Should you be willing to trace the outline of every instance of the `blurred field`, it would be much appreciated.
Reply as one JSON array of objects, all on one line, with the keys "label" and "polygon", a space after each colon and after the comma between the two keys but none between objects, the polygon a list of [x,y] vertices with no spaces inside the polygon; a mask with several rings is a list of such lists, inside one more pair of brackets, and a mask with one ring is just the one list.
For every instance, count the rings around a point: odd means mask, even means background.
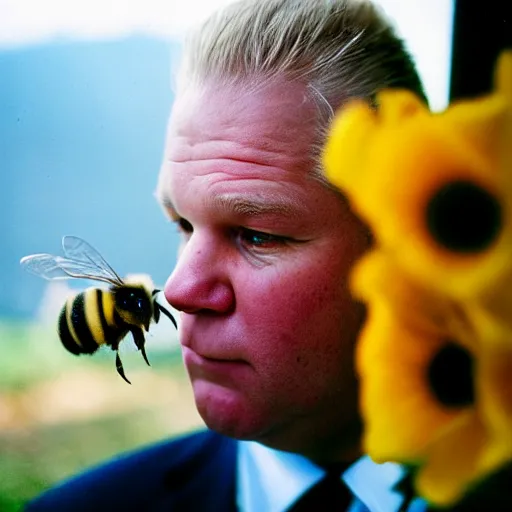
[{"label": "blurred field", "polygon": [[53,327],[0,321],[0,512],[18,511],[26,501],[53,483],[120,452],[133,449],[174,434],[191,430],[202,424],[194,408],[191,390],[175,343],[166,348],[164,343],[148,338],[146,348],[152,367],[148,368],[128,337],[121,355],[127,376],[133,382],[130,387],[116,373],[113,351],[106,349],[92,356],[74,357],[62,348]]}]

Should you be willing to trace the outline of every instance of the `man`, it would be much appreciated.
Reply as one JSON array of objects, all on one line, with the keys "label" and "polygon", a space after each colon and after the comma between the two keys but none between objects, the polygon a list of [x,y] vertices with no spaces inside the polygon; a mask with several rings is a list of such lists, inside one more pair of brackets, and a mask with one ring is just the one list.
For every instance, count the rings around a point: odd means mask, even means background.
[{"label": "man", "polygon": [[[371,243],[367,228],[351,213],[343,197],[327,184],[318,161],[332,115],[351,97],[362,97],[371,102],[382,87],[404,87],[424,95],[411,59],[387,23],[370,3],[357,0],[244,0],[211,17],[190,40],[184,52],[156,196],[169,216],[179,225],[183,240],[178,262],[165,287],[166,300],[181,313],[180,338],[198,409],[210,431],[140,451],[68,482],[34,502],[30,510],[205,510],[282,511],[298,506],[299,497],[320,482],[331,467],[337,467],[336,496],[340,495],[341,472],[353,510],[397,511],[404,499],[393,487],[402,477],[399,467],[378,466],[361,457],[357,381],[353,365],[355,341],[365,316],[363,307],[352,300],[346,282],[353,264]],[[315,505],[339,499],[332,494]]]}]

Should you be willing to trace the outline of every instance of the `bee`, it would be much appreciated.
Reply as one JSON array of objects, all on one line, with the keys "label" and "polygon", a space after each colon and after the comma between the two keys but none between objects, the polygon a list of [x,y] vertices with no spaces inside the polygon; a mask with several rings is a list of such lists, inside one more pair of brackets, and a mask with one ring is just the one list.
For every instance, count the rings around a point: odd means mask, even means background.
[{"label": "bee", "polygon": [[111,285],[108,289],[98,288],[89,288],[73,297],[69,298],[61,310],[58,321],[58,333],[63,346],[74,355],[93,354],[102,345],[106,345],[116,352],[115,362],[118,374],[131,385],[125,374],[119,353],[119,345],[128,333],[132,334],[134,342],[146,363],[150,366],[145,349],[145,336],[144,331],[148,331],[151,321],[158,323],[161,313],[167,316],[177,329],[177,323],[173,316],[157,302],[156,296],[160,291],[143,282],[133,282],[123,281],[96,249],[79,237],[66,236],[61,240],[65,257],[48,254],[35,254],[23,257],[19,263],[24,269],[47,280],[79,278],[105,282]]}]

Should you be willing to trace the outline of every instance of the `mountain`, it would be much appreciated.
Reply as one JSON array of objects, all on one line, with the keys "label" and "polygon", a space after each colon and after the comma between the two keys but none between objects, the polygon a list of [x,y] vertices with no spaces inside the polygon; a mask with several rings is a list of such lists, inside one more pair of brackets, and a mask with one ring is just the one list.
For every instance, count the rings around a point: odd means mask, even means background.
[{"label": "mountain", "polygon": [[149,273],[156,283],[163,284],[174,265],[177,245],[176,230],[164,218],[153,196],[162,155],[167,118],[173,98],[170,83],[171,60],[178,44],[144,37],[132,37],[121,40],[93,42],[58,41],[38,46],[14,48],[0,51],[0,318],[30,318],[38,310],[46,282],[21,270],[18,262],[22,256],[38,252],[61,253],[60,240],[63,235],[72,234],[84,238],[99,250],[120,275],[131,273]]}]

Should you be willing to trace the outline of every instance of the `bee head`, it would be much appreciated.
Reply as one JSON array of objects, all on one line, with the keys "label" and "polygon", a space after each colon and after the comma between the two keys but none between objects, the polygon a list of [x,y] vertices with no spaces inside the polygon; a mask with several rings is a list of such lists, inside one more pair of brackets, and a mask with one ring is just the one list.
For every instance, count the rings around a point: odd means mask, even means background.
[{"label": "bee head", "polygon": [[141,327],[142,325],[148,331],[150,322],[153,316],[153,303],[151,295],[144,286],[129,285],[127,286],[120,286],[113,291],[115,302],[116,310],[123,320],[129,324]]}]

